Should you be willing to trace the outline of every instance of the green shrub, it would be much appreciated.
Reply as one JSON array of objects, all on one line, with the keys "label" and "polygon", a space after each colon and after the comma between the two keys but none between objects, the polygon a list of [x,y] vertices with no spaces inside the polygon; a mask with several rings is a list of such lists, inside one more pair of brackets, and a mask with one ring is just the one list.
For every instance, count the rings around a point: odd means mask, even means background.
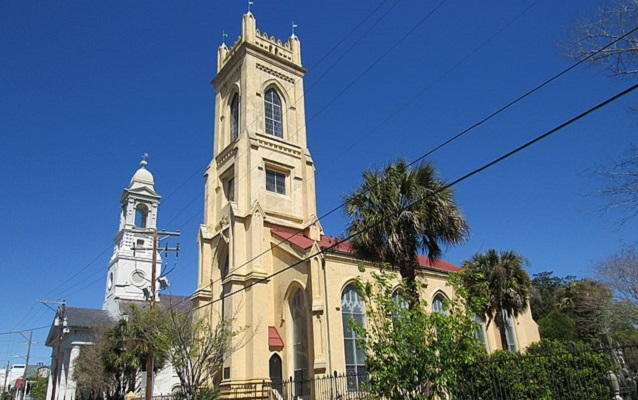
[{"label": "green shrub", "polygon": [[527,400],[597,400],[611,398],[611,391],[607,382],[607,374],[612,368],[611,360],[605,355],[582,345],[564,344],[553,341],[543,341],[533,345],[523,354],[499,351],[476,364],[465,372],[464,384],[454,390],[454,398],[478,400],[508,399]]}]

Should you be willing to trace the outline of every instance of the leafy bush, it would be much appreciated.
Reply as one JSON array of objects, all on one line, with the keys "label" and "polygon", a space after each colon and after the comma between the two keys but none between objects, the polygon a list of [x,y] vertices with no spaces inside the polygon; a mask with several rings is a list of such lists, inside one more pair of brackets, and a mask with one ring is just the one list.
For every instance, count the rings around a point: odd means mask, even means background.
[{"label": "leafy bush", "polygon": [[444,303],[445,312],[429,312],[423,300],[411,308],[407,306],[407,302],[392,295],[408,291],[402,281],[397,292],[393,289],[400,278],[394,274],[382,271],[372,274],[372,281],[359,282],[359,291],[366,304],[366,328],[352,320],[350,324],[360,339],[360,344],[367,352],[366,366],[370,377],[366,385],[373,397],[389,400],[429,400],[435,398],[445,398],[451,387],[459,385],[459,373],[466,370],[485,354],[484,345],[474,337],[477,326],[467,304],[466,292],[458,283],[458,277],[451,278],[455,296]]},{"label": "leafy bush", "polygon": [[562,342],[569,342],[577,339],[578,333],[575,322],[566,314],[558,311],[552,311],[546,316],[538,321],[539,331],[542,338],[549,340],[556,340]]},{"label": "leafy bush", "polygon": [[453,398],[479,400],[508,399],[535,400],[597,400],[611,398],[611,392],[607,380],[607,374],[612,368],[611,360],[605,355],[582,345],[571,344],[567,345],[554,341],[542,341],[531,346],[525,354],[498,351],[465,371],[464,384],[454,389]]}]

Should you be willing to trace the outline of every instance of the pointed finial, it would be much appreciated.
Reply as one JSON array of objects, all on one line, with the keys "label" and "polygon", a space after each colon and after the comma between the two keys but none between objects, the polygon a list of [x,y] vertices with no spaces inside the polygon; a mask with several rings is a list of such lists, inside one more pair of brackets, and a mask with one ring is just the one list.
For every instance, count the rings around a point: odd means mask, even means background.
[{"label": "pointed finial", "polygon": [[295,36],[295,28],[299,27],[298,26],[293,20],[292,23],[292,36]]},{"label": "pointed finial", "polygon": [[142,156],[142,161],[140,162],[140,166],[144,169],[147,164],[147,163],[146,159],[149,157],[148,153],[144,153]]},{"label": "pointed finial", "polygon": [[222,44],[226,45],[225,44],[225,38],[229,37],[228,36],[228,34],[224,31],[222,31]]},{"label": "pointed finial", "polygon": [[254,3],[254,1],[248,0],[248,11],[250,14],[251,10],[251,5],[255,4]]}]

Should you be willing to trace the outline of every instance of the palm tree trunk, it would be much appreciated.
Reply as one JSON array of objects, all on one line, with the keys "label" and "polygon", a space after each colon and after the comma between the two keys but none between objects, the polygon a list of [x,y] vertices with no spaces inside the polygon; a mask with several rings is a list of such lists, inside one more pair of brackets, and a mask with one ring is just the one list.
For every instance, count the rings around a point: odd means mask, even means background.
[{"label": "palm tree trunk", "polygon": [[418,288],[416,280],[416,269],[412,266],[410,264],[406,263],[404,268],[400,268],[400,272],[401,276],[404,281],[406,288],[406,292],[407,301],[409,309],[413,309],[417,307],[420,303],[419,294]]},{"label": "palm tree trunk", "polygon": [[406,281],[407,298],[408,306],[411,309],[415,309],[419,304],[419,296],[418,291],[415,280]]}]

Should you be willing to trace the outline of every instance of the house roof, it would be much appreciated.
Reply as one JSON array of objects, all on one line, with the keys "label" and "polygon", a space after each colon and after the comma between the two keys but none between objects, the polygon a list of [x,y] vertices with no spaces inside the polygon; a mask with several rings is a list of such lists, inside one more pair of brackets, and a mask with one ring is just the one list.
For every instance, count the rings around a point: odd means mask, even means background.
[{"label": "house roof", "polygon": [[[108,310],[73,307],[65,307],[65,316],[68,328],[93,330],[95,328],[109,326],[115,324],[116,319],[111,316]],[[173,308],[181,312],[187,312],[191,310],[192,304],[188,296],[168,295],[162,295],[160,303],[156,303],[160,308],[163,311]],[[140,308],[144,308],[148,307],[148,302],[142,301],[128,301],[120,300],[119,305],[120,311],[122,315],[129,314],[131,305],[135,305]],[[46,346],[52,346],[59,336],[60,325],[52,324],[46,340]]]},{"label": "house roof", "polygon": [[65,313],[64,315],[68,322],[68,326],[74,328],[90,328],[109,325],[114,322],[107,310],[72,307],[66,307]]},{"label": "house roof", "polygon": [[[181,312],[189,312],[192,308],[192,303],[189,296],[171,295],[160,295],[160,301],[155,304],[163,311],[167,311],[171,309]],[[133,305],[141,309],[146,309],[150,304],[146,301],[124,300],[119,300],[119,309],[121,314],[124,315],[129,314],[131,305]]]},{"label": "house roof", "polygon": [[[110,325],[114,323],[115,321],[106,310],[74,307],[66,307],[64,315],[68,328],[83,329],[90,329]],[[61,324],[56,326],[54,320],[46,340],[46,345],[51,346],[54,341],[54,339],[59,337],[59,330],[62,326]],[[57,312],[56,317],[59,315]]]},{"label": "house roof", "polygon": [[[314,243],[314,241],[306,236],[302,231],[295,230],[285,227],[278,226],[271,228],[271,233],[286,242],[303,250],[307,250],[311,248]],[[341,239],[334,237],[325,235],[321,235],[321,239],[316,244],[322,248],[329,248],[333,251],[353,255],[352,245],[350,241]],[[460,267],[441,259],[437,259],[432,262],[427,256],[419,255],[418,257],[419,263],[423,268],[447,272],[452,272],[461,271]]]}]

